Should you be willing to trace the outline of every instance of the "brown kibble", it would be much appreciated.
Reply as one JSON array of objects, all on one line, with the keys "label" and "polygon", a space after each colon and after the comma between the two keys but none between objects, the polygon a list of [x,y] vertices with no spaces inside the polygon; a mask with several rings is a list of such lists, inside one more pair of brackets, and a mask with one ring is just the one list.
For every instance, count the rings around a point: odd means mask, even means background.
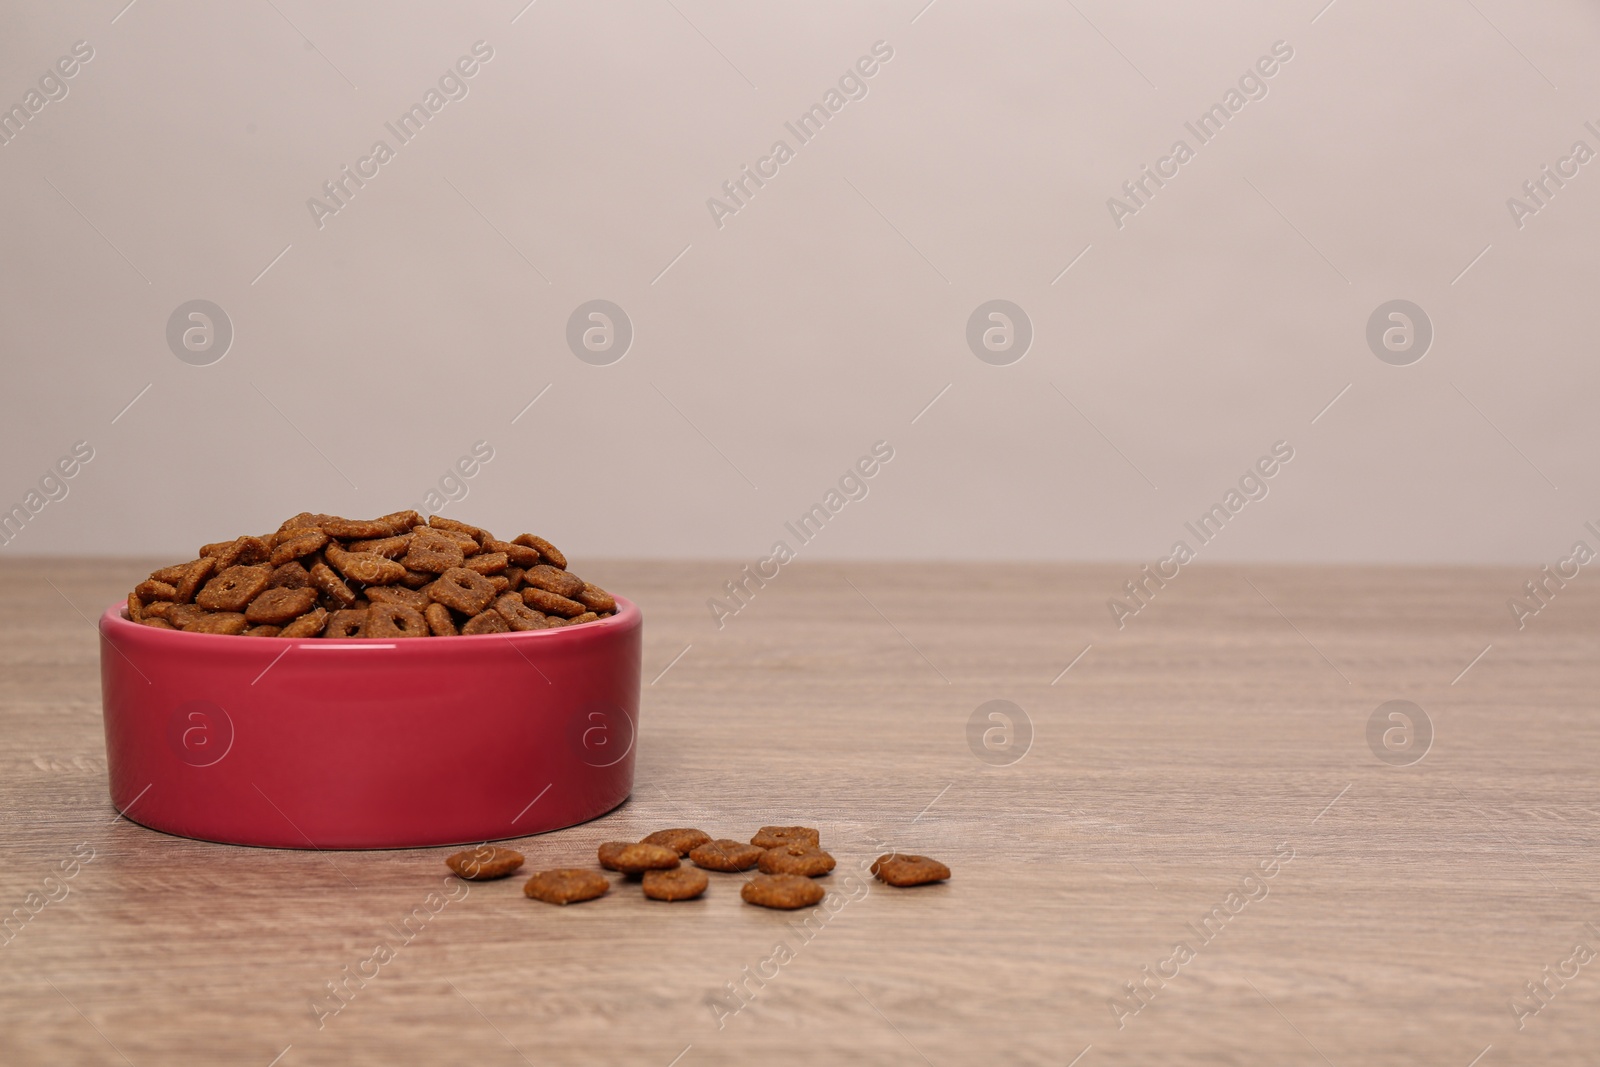
[{"label": "brown kibble", "polygon": [[175,586],[187,573],[192,564],[179,564],[158,569],[149,575],[150,579]]},{"label": "brown kibble", "polygon": [[644,872],[642,880],[642,891],[647,898],[664,901],[680,901],[698,898],[706,889],[710,880],[704,871],[693,867],[680,867],[671,870],[652,869]]},{"label": "brown kibble", "polygon": [[486,530],[469,524],[435,514],[428,518],[428,527],[438,530],[463,534],[471,538],[479,546],[483,546],[486,542],[495,539]]},{"label": "brown kibble", "polygon": [[245,616],[238,612],[204,612],[181,628],[187,632],[232,635],[243,634],[248,625]]},{"label": "brown kibble", "polygon": [[251,601],[245,611],[245,619],[252,624],[286,624],[310,611],[315,605],[317,594],[315,590],[307,587],[298,589],[266,589]]},{"label": "brown kibble", "polygon": [[455,853],[446,858],[445,864],[462,879],[477,881],[493,880],[509,876],[524,864],[525,856],[514,850],[494,845],[485,845]]},{"label": "brown kibble", "polygon": [[148,601],[160,600],[165,601],[177,601],[177,595],[176,588],[170,584],[152,579],[149,579],[138,584],[133,591],[141,600]]},{"label": "brown kibble", "polygon": [[424,612],[431,602],[425,593],[400,586],[379,586],[366,589],[366,596],[372,604],[389,603],[399,604],[418,612]]},{"label": "brown kibble", "polygon": [[354,604],[358,598],[343,580],[325,563],[319,560],[310,567],[308,574],[311,584],[341,608],[347,608]]},{"label": "brown kibble", "polygon": [[483,612],[496,595],[494,587],[487,578],[463,567],[452,567],[444,572],[428,589],[429,598],[465,615],[475,616]]},{"label": "brown kibble", "polygon": [[548,591],[569,599],[573,598],[584,590],[585,584],[582,580],[564,570],[545,564],[541,564],[527,569],[524,575],[524,580],[527,585]]},{"label": "brown kibble", "polygon": [[311,583],[309,573],[303,564],[297,561],[293,561],[276,567],[273,571],[268,584],[268,589],[279,588],[297,589],[311,587]]},{"label": "brown kibble", "polygon": [[608,869],[634,874],[649,870],[677,868],[680,864],[678,853],[674,850],[660,845],[628,842],[607,842],[598,847],[598,857],[600,865]]},{"label": "brown kibble", "polygon": [[820,848],[820,834],[816,829],[802,826],[763,826],[751,840],[751,844],[764,849],[769,849],[796,843],[809,845],[814,848]]},{"label": "brown kibble", "polygon": [[319,636],[325,627],[330,614],[324,609],[317,607],[284,627],[277,635],[281,638],[313,638]]},{"label": "brown kibble", "polygon": [[470,619],[461,628],[461,635],[473,635],[510,632],[510,628],[501,615],[492,610],[487,610]]},{"label": "brown kibble", "polygon": [[429,573],[408,570],[398,584],[410,589],[421,589],[437,579],[437,575]]},{"label": "brown kibble", "polygon": [[581,615],[587,610],[582,604],[546,590],[532,586],[527,586],[519,593],[528,606],[548,615],[557,615],[569,618]]},{"label": "brown kibble", "polygon": [[290,531],[316,527],[320,520],[331,518],[331,516],[321,515],[308,512],[302,512],[284,521],[279,528],[280,533]]},{"label": "brown kibble", "polygon": [[361,636],[367,638],[419,638],[429,636],[429,629],[422,613],[402,604],[394,603],[373,603],[367,610]]},{"label": "brown kibble", "polygon": [[154,617],[148,617],[141,620],[141,624],[149,627],[162,629],[173,630],[177,629],[173,625],[164,618]]},{"label": "brown kibble", "polygon": [[486,575],[496,575],[504,571],[508,564],[507,556],[503,553],[482,553],[466,558],[463,566],[478,573]]},{"label": "brown kibble", "polygon": [[277,567],[311,554],[323,548],[329,541],[328,535],[321,530],[313,528],[295,533],[285,540],[280,541],[271,552],[270,561],[273,566]]},{"label": "brown kibble", "polygon": [[799,843],[792,843],[763,851],[759,861],[759,869],[766,874],[791,874],[809,877],[819,877],[832,871],[836,865],[834,857],[819,848]]},{"label": "brown kibble", "polygon": [[377,555],[390,559],[399,559],[407,553],[411,539],[409,534],[384,538],[355,541],[345,546],[349,551]]},{"label": "brown kibble", "polygon": [[282,627],[277,625],[265,624],[249,627],[245,632],[245,636],[262,637],[276,637],[280,634]]},{"label": "brown kibble", "polygon": [[567,566],[567,559],[554,545],[542,538],[535,535],[525,533],[513,539],[513,543],[523,545],[537,551],[543,559],[556,568],[564,570]]},{"label": "brown kibble", "polygon": [[891,853],[880,857],[871,865],[871,872],[880,880],[891,886],[900,887],[909,887],[947,880],[951,877],[951,871],[944,863],[919,855]]},{"label": "brown kibble", "polygon": [[208,581],[195,598],[196,605],[206,610],[230,612],[239,612],[267,587],[272,568],[264,566],[234,566],[223,570]]},{"label": "brown kibble", "polygon": [[361,637],[368,611],[363,608],[338,609],[329,615],[322,633],[323,638],[336,639],[349,639]]},{"label": "brown kibble", "polygon": [[406,553],[401,562],[409,570],[441,575],[452,568],[461,567],[465,558],[461,546],[456,540],[437,531],[424,529],[413,534]]},{"label": "brown kibble", "polygon": [[577,625],[597,621],[601,617],[594,612],[588,611],[567,621],[572,625]]},{"label": "brown kibble", "polygon": [[331,538],[350,540],[383,538],[394,534],[394,528],[385,522],[373,520],[350,520],[338,517],[325,517],[318,524],[321,530]]},{"label": "brown kibble", "polygon": [[181,606],[172,602],[160,601],[143,604],[142,611],[143,618],[147,619],[153,617],[165,619],[173,608]]},{"label": "brown kibble", "polygon": [[[197,621],[208,613],[204,609],[192,604],[180,605],[171,603],[164,617],[178,629],[185,629],[190,624]],[[147,616],[151,614],[152,610],[156,605],[147,605],[145,610]]]},{"label": "brown kibble", "polygon": [[679,856],[687,855],[695,848],[710,841],[710,836],[701,830],[689,828],[658,830],[641,839],[641,843],[659,845],[674,849]]},{"label": "brown kibble", "polygon": [[202,557],[187,565],[183,575],[176,584],[177,603],[190,603],[194,601],[198,589],[217,569],[217,557]]},{"label": "brown kibble", "polygon": [[609,593],[597,586],[584,582],[581,590],[572,597],[594,612],[614,612],[616,608],[616,602],[613,596]]},{"label": "brown kibble", "polygon": [[459,633],[449,609],[438,603],[429,603],[424,610],[423,614],[431,633],[435,636],[455,636]]},{"label": "brown kibble", "polygon": [[251,536],[244,536],[229,542],[221,542],[204,546],[198,554],[202,557],[210,556],[216,558],[215,569],[219,573],[233,566],[248,566],[264,562],[270,558],[271,549],[262,538]]},{"label": "brown kibble", "polygon": [[404,510],[381,516],[377,521],[386,525],[396,534],[402,534],[423,523],[422,516],[414,510]]},{"label": "brown kibble", "polygon": [[562,905],[595,899],[605,894],[610,889],[610,881],[599,872],[587,869],[554,869],[537,873],[525,883],[524,892],[527,897],[549,903]]},{"label": "brown kibble", "polygon": [[397,582],[406,574],[406,567],[395,561],[374,554],[346,552],[335,542],[329,544],[324,552],[327,562],[347,579],[368,585],[385,585]]},{"label": "brown kibble", "polygon": [[791,910],[819,904],[826,894],[822,886],[810,878],[789,874],[760,874],[741,887],[741,898],[747,903],[775,909]]},{"label": "brown kibble", "polygon": [[710,870],[730,873],[748,870],[756,867],[765,851],[752,845],[729,839],[717,839],[697,846],[688,853],[689,860],[697,866]]},{"label": "brown kibble", "polygon": [[524,569],[538,564],[541,557],[536,549],[514,542],[506,542],[491,539],[483,544],[483,550],[492,553],[496,552],[506,554],[511,565]]},{"label": "brown kibble", "polygon": [[493,608],[505,621],[510,629],[514,631],[538,630],[547,628],[547,624],[544,616],[527,607],[517,594],[507,592],[494,601]]}]

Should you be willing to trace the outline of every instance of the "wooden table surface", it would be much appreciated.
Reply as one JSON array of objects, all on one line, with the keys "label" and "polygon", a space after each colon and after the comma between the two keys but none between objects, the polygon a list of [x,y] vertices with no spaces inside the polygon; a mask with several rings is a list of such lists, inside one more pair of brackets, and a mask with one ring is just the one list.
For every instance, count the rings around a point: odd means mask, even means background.
[{"label": "wooden table surface", "polygon": [[[107,795],[93,616],[150,567],[137,561],[8,561],[0,566],[0,914],[23,912],[0,937],[0,1063],[299,1065],[360,1063],[697,1065],[717,1063],[1294,1064],[1593,1064],[1600,1061],[1600,789],[1599,594],[1579,578],[1518,632],[1506,602],[1530,575],[1513,569],[1188,567],[1119,631],[1105,605],[1133,571],[1120,566],[790,565],[718,632],[705,605],[736,565],[594,563],[582,573],[639,601],[646,614],[644,693],[635,795],[624,807],[591,824],[520,841],[533,866],[592,863],[597,842],[683,824],[738,837],[767,822],[810,822],[839,859],[830,901],[811,919],[742,905],[730,874],[694,904],[652,904],[622,885],[599,902],[561,909],[525,900],[518,879],[478,886],[438,914],[321,1026],[313,1006],[440,882],[444,849],[326,854],[219,846],[164,836],[115,815]],[[943,886],[893,891],[858,875],[884,843],[946,859],[955,876]],[[991,699],[1022,709],[1011,737],[971,746],[968,720]],[[1368,720],[1387,700],[1413,701],[1415,731],[1369,745]],[[67,882],[45,878],[89,855]]]}]

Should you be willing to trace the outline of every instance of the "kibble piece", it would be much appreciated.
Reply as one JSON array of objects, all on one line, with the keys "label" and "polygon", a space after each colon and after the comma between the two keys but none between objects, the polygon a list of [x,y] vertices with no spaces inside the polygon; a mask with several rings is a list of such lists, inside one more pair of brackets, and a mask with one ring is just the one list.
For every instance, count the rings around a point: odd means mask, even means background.
[{"label": "kibble piece", "polygon": [[465,557],[460,544],[454,539],[438,531],[424,529],[413,534],[406,553],[401,561],[408,570],[441,575],[452,568],[462,566]]},{"label": "kibble piece", "polygon": [[326,517],[318,525],[329,537],[348,540],[382,538],[393,534],[395,529],[387,523],[375,520],[351,520],[338,517]]},{"label": "kibble piece", "polygon": [[406,575],[397,583],[408,589],[421,589],[435,580],[438,576],[430,573],[407,570]]},{"label": "kibble piece", "polygon": [[336,639],[348,639],[361,637],[367,615],[366,609],[360,608],[336,610],[329,615],[322,633],[323,638]]},{"label": "kibble piece", "polygon": [[468,620],[461,628],[461,635],[472,635],[502,633],[510,632],[510,628],[500,614],[493,610],[487,610]]},{"label": "kibble piece", "polygon": [[348,608],[356,602],[357,596],[332,568],[319,559],[310,568],[308,573],[311,584],[324,594],[340,608]]},{"label": "kibble piece", "polygon": [[271,549],[263,539],[252,536],[243,536],[229,542],[222,542],[202,547],[199,556],[214,556],[216,560],[215,568],[219,573],[235,565],[247,566],[264,562],[270,558]]},{"label": "kibble piece", "polygon": [[187,565],[183,574],[176,584],[176,601],[180,603],[189,603],[194,602],[198,588],[217,570],[217,559],[213,557],[202,557]]},{"label": "kibble piece", "polygon": [[452,567],[444,572],[428,589],[429,598],[465,615],[477,616],[489,606],[496,594],[494,587],[485,576],[461,567]]},{"label": "kibble piece", "polygon": [[564,627],[571,624],[570,620],[556,615],[545,616],[547,627],[552,628]]},{"label": "kibble piece", "polygon": [[599,872],[587,869],[554,869],[537,873],[525,883],[524,892],[528,897],[550,903],[563,905],[595,899],[605,894],[610,889],[610,881]]},{"label": "kibble piece", "polygon": [[519,593],[528,606],[548,615],[557,615],[569,618],[583,614],[587,610],[582,604],[562,596],[534,586],[527,586]]},{"label": "kibble piece", "polygon": [[616,608],[616,601],[612,595],[599,587],[585,582],[581,591],[572,596],[592,611],[597,612],[614,612]]},{"label": "kibble piece", "polygon": [[408,552],[412,536],[408,534],[384,538],[353,541],[345,547],[350,551],[378,555],[390,559],[400,559]]},{"label": "kibble piece", "polygon": [[405,510],[381,516],[377,521],[386,525],[396,534],[402,534],[423,523],[421,515],[414,510]]},{"label": "kibble piece", "polygon": [[704,871],[693,867],[680,867],[668,870],[654,869],[644,872],[642,880],[642,891],[647,898],[665,901],[680,901],[698,898],[706,889],[710,880]]},{"label": "kibble piece", "polygon": [[245,632],[245,636],[262,637],[276,637],[280,634],[282,627],[270,624],[263,624],[250,627]]},{"label": "kibble piece", "polygon": [[173,608],[185,606],[163,601],[155,601],[143,605],[142,614],[145,619],[154,617],[166,619]]},{"label": "kibble piece", "polygon": [[179,564],[158,569],[149,575],[149,579],[173,585],[175,586],[185,575],[192,564]]},{"label": "kibble piece", "polygon": [[424,612],[430,603],[426,594],[418,590],[407,589],[403,586],[380,586],[367,589],[366,594],[372,604],[387,603],[400,604],[418,612]]},{"label": "kibble piece", "polygon": [[454,636],[460,633],[449,610],[439,603],[429,603],[423,613],[431,633],[435,636]]},{"label": "kibble piece", "polygon": [[751,840],[751,844],[759,848],[770,849],[793,843],[806,844],[814,848],[820,848],[820,834],[816,829],[802,826],[763,826]]},{"label": "kibble piece", "polygon": [[[164,617],[178,629],[185,629],[189,624],[197,621],[208,613],[204,609],[193,604],[171,604]],[[147,616],[151,614],[154,604],[147,604],[145,610]]]},{"label": "kibble piece", "polygon": [[154,617],[147,617],[142,620],[142,625],[160,629],[177,630],[174,626],[164,618]]},{"label": "kibble piece", "polygon": [[200,607],[209,611],[240,612],[267,587],[272,568],[264,566],[233,566],[224,570],[208,581],[195,598],[195,603]]},{"label": "kibble piece", "polygon": [[421,612],[402,604],[394,603],[374,603],[366,610],[366,617],[361,630],[361,636],[367,638],[419,638],[429,636],[429,628]]},{"label": "kibble piece", "polygon": [[951,871],[944,863],[919,855],[891,853],[880,857],[871,865],[871,872],[880,880],[891,886],[900,887],[909,887],[947,880],[951,877]]},{"label": "kibble piece", "polygon": [[599,846],[598,855],[600,865],[608,869],[634,874],[653,869],[671,869],[680,866],[678,853],[674,850],[661,845],[626,842],[608,842]]},{"label": "kibble piece", "polygon": [[748,870],[757,866],[765,850],[752,845],[728,839],[717,839],[697,846],[688,853],[688,857],[696,866],[715,871],[732,873]]},{"label": "kibble piece", "polygon": [[522,545],[536,550],[544,561],[559,569],[565,570],[567,566],[567,559],[554,545],[539,536],[525,533],[513,539],[513,543]]},{"label": "kibble piece", "polygon": [[798,843],[791,843],[764,851],[759,861],[759,869],[766,874],[791,874],[809,877],[819,877],[832,871],[836,864],[834,857],[819,848]]},{"label": "kibble piece", "polygon": [[311,554],[323,548],[329,541],[328,535],[320,529],[308,529],[294,532],[286,539],[279,542],[272,550],[269,562],[276,567]]},{"label": "kibble piece", "polygon": [[268,589],[279,588],[295,589],[311,587],[310,575],[303,564],[297,561],[293,561],[276,567],[273,571],[268,584]]},{"label": "kibble piece", "polygon": [[132,621],[138,623],[144,620],[143,603],[137,592],[128,594],[127,603],[127,617]]},{"label": "kibble piece", "polygon": [[498,575],[508,567],[508,557],[503,553],[480,553],[467,558],[462,566],[481,574],[488,576]]},{"label": "kibble piece", "polygon": [[318,607],[287,624],[277,635],[281,638],[314,638],[321,634],[330,615],[325,609]]},{"label": "kibble piece", "polygon": [[486,542],[495,539],[485,529],[436,514],[429,517],[428,525],[434,529],[465,534],[470,537],[480,546]]},{"label": "kibble piece", "polygon": [[503,553],[507,555],[510,564],[523,569],[534,566],[540,562],[540,556],[537,550],[518,543],[489,540],[483,544],[483,551],[494,553]]},{"label": "kibble piece", "polygon": [[505,621],[510,629],[514,631],[537,630],[547,628],[545,617],[526,606],[518,594],[506,592],[494,601],[493,608]]},{"label": "kibble piece", "polygon": [[243,634],[248,625],[245,616],[238,612],[204,612],[197,618],[182,627],[187,632],[233,635]]},{"label": "kibble piece", "polygon": [[596,612],[588,611],[567,621],[572,625],[577,625],[597,621],[600,617]]},{"label": "kibble piece", "polygon": [[817,904],[825,897],[825,891],[821,885],[809,878],[791,874],[758,875],[742,886],[741,897],[747,903],[775,909],[792,910]]},{"label": "kibble piece", "polygon": [[656,831],[641,839],[641,843],[659,845],[674,849],[679,856],[688,855],[694,848],[711,841],[710,836],[701,830],[689,828],[676,828]]},{"label": "kibble piece", "polygon": [[524,864],[524,855],[514,850],[498,846],[485,844],[475,848],[455,853],[446,858],[445,864],[460,877],[467,880],[481,881],[497,879],[509,876]]},{"label": "kibble piece", "polygon": [[346,552],[335,542],[331,542],[324,551],[324,556],[328,563],[347,579],[369,585],[385,585],[397,582],[406,574],[406,567],[395,561],[374,554]]},{"label": "kibble piece", "polygon": [[148,579],[135,586],[134,593],[143,600],[150,601],[177,601],[176,589],[173,585],[152,579]]},{"label": "kibble piece", "polygon": [[251,601],[245,611],[245,619],[252,624],[286,624],[311,610],[315,606],[317,592],[309,587],[297,589],[270,588],[263,591]]},{"label": "kibble piece", "polygon": [[585,584],[582,580],[564,570],[545,564],[541,564],[527,569],[524,575],[524,580],[527,585],[543,589],[569,599],[574,598],[584,590]]}]

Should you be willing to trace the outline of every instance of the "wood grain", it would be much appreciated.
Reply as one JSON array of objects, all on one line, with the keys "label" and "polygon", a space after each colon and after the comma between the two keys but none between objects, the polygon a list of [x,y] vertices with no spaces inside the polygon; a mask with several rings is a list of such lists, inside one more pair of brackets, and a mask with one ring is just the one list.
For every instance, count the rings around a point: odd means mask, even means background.
[{"label": "wood grain", "polygon": [[[113,815],[106,791],[93,616],[150,568],[143,562],[13,560],[0,565],[0,916],[23,904],[76,848],[94,850],[59,898],[0,939],[0,1063],[267,1064],[624,1062],[662,1067],[717,1063],[1298,1064],[1582,1064],[1600,1061],[1600,960],[1585,966],[1519,1027],[1510,1004],[1583,943],[1600,950],[1600,729],[1595,714],[1600,596],[1580,578],[1519,632],[1505,603],[1528,576],[1512,569],[1191,567],[1119,631],[1104,604],[1132,574],[1118,566],[791,565],[718,631],[705,603],[737,569],[733,564],[615,563],[583,567],[584,575],[635,598],[646,612],[645,686],[636,794],[599,822],[520,842],[534,866],[592,864],[596,843],[682,824],[743,838],[764,822],[810,822],[839,859],[835,905],[798,933],[800,918],[741,905],[736,875],[717,876],[703,901],[667,906],[621,884],[599,902],[561,909],[524,900],[518,879],[474,887],[403,940],[392,929],[444,883],[443,850],[322,854],[217,846],[159,835]],[[1424,708],[1436,737],[1420,763],[1391,767],[1367,746],[1368,718],[1393,698]],[[1011,765],[982,763],[968,746],[968,718],[994,698],[1016,702],[1032,724],[1032,748]],[[955,871],[949,884],[900,892],[850,877],[886,843],[943,858]],[[320,1028],[312,1004],[387,938],[396,955]],[[1193,956],[1119,1019],[1112,1002],[1181,943]],[[743,1009],[720,1019],[707,1001],[762,967],[786,943]],[[1260,864],[1293,850],[1269,880]]]}]

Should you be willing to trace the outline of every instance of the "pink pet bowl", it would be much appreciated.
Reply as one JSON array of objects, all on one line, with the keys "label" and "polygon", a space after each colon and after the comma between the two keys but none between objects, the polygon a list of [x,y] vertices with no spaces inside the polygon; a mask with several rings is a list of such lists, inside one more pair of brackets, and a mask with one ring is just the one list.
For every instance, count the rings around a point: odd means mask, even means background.
[{"label": "pink pet bowl", "polygon": [[632,787],[640,691],[642,616],[635,604],[619,596],[616,615],[580,626],[501,634],[392,640],[284,640],[170,631],[135,624],[114,604],[100,619],[103,708],[112,803],[125,817],[157,831],[214,842],[298,849],[371,849],[448,845],[518,837],[569,826],[600,816],[625,801]]}]

